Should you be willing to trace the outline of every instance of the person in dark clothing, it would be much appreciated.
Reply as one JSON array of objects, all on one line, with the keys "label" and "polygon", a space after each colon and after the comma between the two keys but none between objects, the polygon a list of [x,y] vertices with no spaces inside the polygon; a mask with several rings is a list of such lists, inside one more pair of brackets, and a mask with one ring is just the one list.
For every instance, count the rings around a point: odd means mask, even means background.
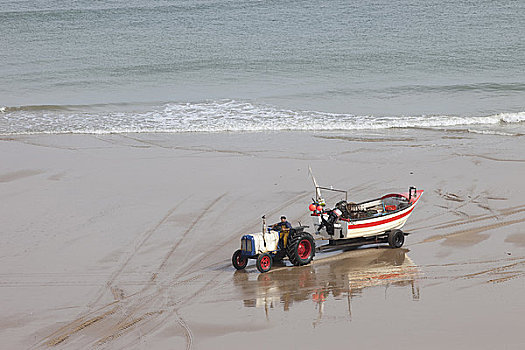
[{"label": "person in dark clothing", "polygon": [[281,221],[273,225],[272,224],[272,229],[278,231],[288,230],[292,228],[292,225],[287,221],[285,216],[281,216]]},{"label": "person in dark clothing", "polygon": [[279,237],[282,244],[281,247],[286,247],[287,243],[288,236],[292,227],[292,225],[287,221],[285,216],[281,216],[281,221],[271,226],[272,230],[278,231],[280,233]]}]

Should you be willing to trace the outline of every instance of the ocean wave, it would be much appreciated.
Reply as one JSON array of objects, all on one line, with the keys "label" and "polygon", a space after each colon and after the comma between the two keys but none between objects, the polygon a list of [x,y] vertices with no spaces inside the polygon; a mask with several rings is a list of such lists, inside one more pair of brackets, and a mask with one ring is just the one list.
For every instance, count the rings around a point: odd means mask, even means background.
[{"label": "ocean wave", "polygon": [[484,125],[505,125],[525,122],[525,112],[503,113],[485,116],[420,115],[416,116],[385,116],[340,114],[315,111],[282,109],[272,106],[232,100],[220,100],[195,103],[167,103],[147,111],[138,112],[126,111],[100,112],[105,110],[104,105],[84,106],[36,106],[0,107],[0,134],[67,133],[136,133],[159,132],[185,133],[192,132],[247,132],[270,131],[334,131],[403,128],[439,128]]},{"label": "ocean wave", "polygon": [[470,129],[465,130],[470,133],[486,135],[506,136],[524,136],[525,134],[523,133],[514,133],[501,131],[495,130],[484,130]]}]

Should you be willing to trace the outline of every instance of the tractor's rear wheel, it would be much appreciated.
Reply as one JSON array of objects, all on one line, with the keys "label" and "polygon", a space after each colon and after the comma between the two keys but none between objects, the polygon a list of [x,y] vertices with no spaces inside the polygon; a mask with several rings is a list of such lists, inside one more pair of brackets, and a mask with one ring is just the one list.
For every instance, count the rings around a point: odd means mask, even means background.
[{"label": "tractor's rear wheel", "polygon": [[248,260],[248,258],[243,256],[242,255],[242,249],[241,251],[240,249],[235,251],[232,257],[232,263],[234,267],[238,270],[242,270],[243,269],[247,266]]},{"label": "tractor's rear wheel", "polygon": [[268,272],[271,268],[273,264],[273,260],[269,253],[263,253],[258,256],[256,264],[257,269],[262,273]]},{"label": "tractor's rear wheel", "polygon": [[388,234],[388,242],[391,248],[400,248],[404,243],[404,234],[401,230],[397,229],[393,230],[391,230]]},{"label": "tractor's rear wheel", "polygon": [[313,258],[315,254],[315,245],[313,237],[309,233],[305,232],[302,232],[289,238],[287,245],[287,254],[291,263],[296,266],[305,265],[309,263]]}]

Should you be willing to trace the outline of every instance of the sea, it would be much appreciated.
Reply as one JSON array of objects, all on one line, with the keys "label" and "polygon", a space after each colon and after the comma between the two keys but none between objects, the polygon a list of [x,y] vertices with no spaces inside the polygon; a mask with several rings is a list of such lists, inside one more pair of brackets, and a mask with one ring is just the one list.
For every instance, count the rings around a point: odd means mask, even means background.
[{"label": "sea", "polygon": [[521,136],[525,135],[525,0],[218,0],[71,0],[0,0],[0,135],[58,133],[205,133],[293,131],[328,131],[355,132],[404,128],[453,129],[476,133]]}]

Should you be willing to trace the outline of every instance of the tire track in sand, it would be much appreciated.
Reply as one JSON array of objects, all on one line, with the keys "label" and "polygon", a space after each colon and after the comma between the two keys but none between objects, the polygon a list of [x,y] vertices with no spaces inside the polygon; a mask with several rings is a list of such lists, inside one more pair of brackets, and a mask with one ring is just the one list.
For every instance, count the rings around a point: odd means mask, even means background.
[{"label": "tire track in sand", "polygon": [[[114,325],[106,330],[106,334],[99,339],[95,344],[101,345],[116,339],[129,332],[137,325],[152,321],[159,316],[165,314],[164,307],[156,311],[147,312],[137,318],[134,317],[141,309],[146,308],[166,290],[167,286],[163,286],[159,288],[154,292],[148,295],[143,295],[147,290],[157,286],[153,284],[148,284],[142,290],[127,298],[120,306],[121,309],[128,305],[123,317]],[[217,203],[228,194],[224,193],[212,201],[202,210],[202,214],[194,219],[175,244],[173,244],[169,252],[165,256],[158,267],[152,275],[150,282],[154,282],[157,278],[160,272],[164,270],[169,260],[173,255],[181,243],[186,240],[187,235],[192,232],[201,219],[201,217],[206,215]],[[191,330],[186,324],[182,318],[178,317],[178,322],[182,328],[188,345],[187,348],[191,348],[193,341],[193,336]],[[151,333],[154,329],[147,332]]]},{"label": "tire track in sand", "polygon": [[93,301],[88,304],[88,308],[92,308],[96,303],[98,303],[103,296],[107,291],[107,290],[111,290],[111,287],[114,282],[137,253],[151,237],[169,218],[182,204],[191,197],[188,197],[181,201],[168,211],[166,215],[152,228],[146,231],[141,235],[140,234],[139,243],[134,245],[132,252],[127,256],[123,262],[118,268],[111,276],[109,280],[106,283],[105,289],[101,290],[98,295]]},{"label": "tire track in sand", "polygon": [[490,230],[507,226],[519,223],[525,222],[525,218],[516,219],[508,221],[500,222],[490,225],[483,226],[475,228],[461,230],[446,234],[436,235],[428,238],[420,242],[413,244],[427,243],[432,242],[443,239],[456,238],[468,234],[475,234]]},{"label": "tire track in sand", "polygon": [[[72,335],[95,323],[100,321],[109,315],[114,314],[122,307],[118,304],[120,300],[117,300],[93,311],[88,311],[93,309],[96,304],[101,300],[105,293],[109,291],[113,294],[112,289],[112,285],[136,254],[152,236],[169,218],[189,197],[181,201],[168,211],[155,226],[144,232],[136,239],[131,252],[113,273],[94,299],[94,300],[87,304],[88,312],[69,323],[61,327],[39,343],[40,345],[45,344],[49,346],[57,345],[63,342]],[[117,305],[109,312],[102,313],[102,317],[98,316],[90,317],[101,312],[117,303]]]},{"label": "tire track in sand", "polygon": [[436,229],[443,229],[463,225],[491,219],[496,219],[500,217],[504,217],[520,213],[525,211],[525,205],[521,205],[497,210],[499,212],[496,214],[486,214],[471,216],[465,220],[466,219],[459,219],[447,221],[440,224],[434,224],[416,227],[409,230],[411,231],[417,231],[429,228]]},{"label": "tire track in sand", "polygon": [[192,231],[199,221],[201,217],[206,215],[212,207],[216,205],[219,201],[227,195],[226,192],[211,202],[204,210],[201,215],[195,218],[191,224],[183,234],[181,238],[174,244],[168,253],[165,257],[155,273],[152,276],[151,281],[154,281],[157,277],[159,272],[164,269],[168,261],[175,251],[179,246],[185,239],[188,233]]}]

